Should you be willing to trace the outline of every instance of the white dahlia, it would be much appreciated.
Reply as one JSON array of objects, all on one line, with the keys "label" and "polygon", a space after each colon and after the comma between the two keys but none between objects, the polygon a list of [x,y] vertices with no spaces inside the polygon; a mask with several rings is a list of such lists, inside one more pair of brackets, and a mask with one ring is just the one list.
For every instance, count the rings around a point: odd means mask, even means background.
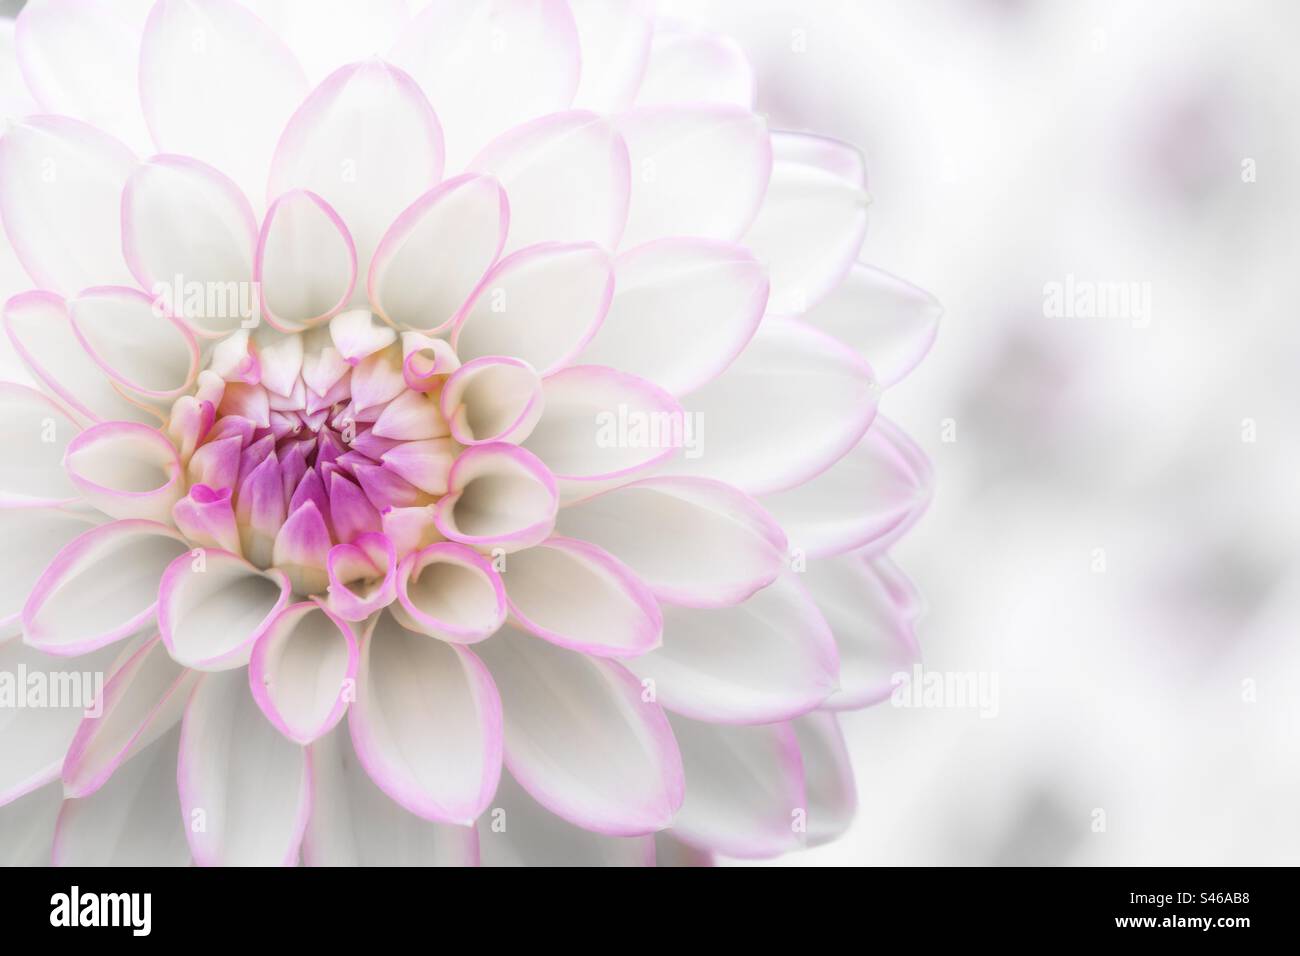
[{"label": "white dahlia", "polygon": [[[0,860],[105,864],[667,863],[777,854],[836,836],[852,815],[854,788],[835,712],[880,702],[915,655],[916,594],[884,553],[925,507],[929,468],[917,448],[876,412],[879,395],[920,361],[937,328],[933,299],[858,260],[867,209],[863,160],[851,147],[806,134],[773,132],[753,109],[753,73],[732,41],[653,20],[647,3],[546,0],[336,2],[165,0],[150,4],[32,0],[5,39],[26,89],[8,83],[0,96],[11,117],[0,143],[0,217],[24,284],[4,291],[3,328],[25,372],[1,387]],[[89,713],[60,698],[83,675],[105,675]]]}]

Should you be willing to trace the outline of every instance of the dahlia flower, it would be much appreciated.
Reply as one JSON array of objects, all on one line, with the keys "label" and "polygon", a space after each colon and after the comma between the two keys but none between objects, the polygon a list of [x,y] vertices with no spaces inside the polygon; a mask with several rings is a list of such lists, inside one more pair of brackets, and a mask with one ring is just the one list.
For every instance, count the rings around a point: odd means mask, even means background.
[{"label": "dahlia flower", "polygon": [[885,554],[926,504],[929,469],[919,449],[876,411],[881,394],[920,361],[938,326],[932,298],[858,260],[868,208],[863,160],[850,146],[804,133],[772,131],[754,108],[754,73],[734,41],[654,18],[647,3],[547,0],[313,3],[162,0],[150,5],[32,0],[6,39],[25,87],[4,86],[8,126],[0,142],[0,215],[23,285],[4,291],[3,330],[27,377],[4,384],[0,675],[105,675],[90,709],[9,699],[0,713],[0,856],[9,862],[215,864],[667,864],[774,855],[831,839],[847,827],[856,796],[836,713],[886,699],[892,674],[913,661],[917,593]]}]

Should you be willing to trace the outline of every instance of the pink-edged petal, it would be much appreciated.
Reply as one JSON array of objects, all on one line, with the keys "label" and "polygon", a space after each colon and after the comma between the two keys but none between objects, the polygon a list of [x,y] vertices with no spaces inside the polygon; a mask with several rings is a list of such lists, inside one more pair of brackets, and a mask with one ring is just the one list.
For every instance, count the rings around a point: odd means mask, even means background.
[{"label": "pink-edged petal", "polygon": [[395,553],[399,560],[404,558],[410,553],[442,539],[434,520],[434,510],[432,506],[425,505],[405,508],[388,508],[381,517],[383,534],[394,544]]},{"label": "pink-edged petal", "polygon": [[670,711],[708,722],[745,724],[766,723],[788,719],[816,708],[837,689],[839,661],[831,630],[797,575],[787,571],[776,582],[734,607],[711,609],[665,607],[663,614],[663,647],[628,662],[628,666],[652,687],[657,699]]},{"label": "pink-edged petal", "polygon": [[432,392],[440,387],[444,378],[455,371],[460,365],[460,361],[451,345],[445,340],[414,331],[402,332],[403,366],[403,378],[408,388],[420,392]]},{"label": "pink-edged petal", "polygon": [[59,406],[34,389],[8,382],[0,382],[0,440],[6,452],[0,463],[0,507],[33,507],[70,504],[80,493],[68,478],[62,466],[63,454],[80,429]]},{"label": "pink-edged petal", "polygon": [[52,848],[52,863],[56,866],[188,866],[191,861],[177,785],[180,707],[169,729],[145,745],[111,776],[103,787],[90,794],[65,800],[59,815]]},{"label": "pink-edged petal", "polygon": [[397,605],[391,609],[407,628],[456,643],[476,643],[496,632],[506,619],[506,596],[501,579],[487,559],[465,546],[451,542],[437,542],[409,555],[402,561],[397,573]]},{"label": "pink-edged petal", "polygon": [[349,724],[357,756],[373,781],[403,808],[425,819],[468,826],[489,804],[500,776],[502,745],[501,703],[488,670],[469,650],[407,630],[388,614],[376,617],[362,643],[356,698],[349,712]]},{"label": "pink-edged petal", "polygon": [[694,846],[741,858],[767,858],[804,847],[808,812],[803,765],[796,734],[790,723],[744,726],[702,723],[673,715],[672,728],[680,747],[686,776],[686,797],[671,830],[674,836]]},{"label": "pink-edged petal", "polygon": [[128,148],[104,132],[75,120],[59,116],[32,116],[9,126],[0,139],[0,216],[17,256],[35,283],[43,288],[67,294],[86,287],[103,284],[129,284],[132,279],[122,255],[120,204],[121,191],[137,160]]},{"label": "pink-edged petal", "polygon": [[523,359],[544,375],[565,365],[590,341],[607,312],[614,290],[614,269],[609,254],[596,245],[545,243],[520,250],[500,261],[487,276],[458,321],[451,340],[462,362],[486,356],[503,355]]},{"label": "pink-edged petal", "polygon": [[608,366],[640,376],[678,396],[715,379],[746,346],[763,316],[768,294],[767,270],[742,246],[712,240],[684,238],[652,242],[620,254],[615,262],[616,292],[604,321],[579,358],[584,363]]},{"label": "pink-edged petal", "polygon": [[425,6],[390,53],[389,59],[409,72],[417,80],[437,112],[447,138],[448,168],[459,170],[489,139],[532,118],[565,109],[572,102],[581,69],[577,32],[567,4],[559,0],[484,0],[470,5],[453,0],[435,0]]},{"label": "pink-edged petal", "polygon": [[368,298],[375,311],[393,325],[405,328],[437,331],[448,325],[503,250],[512,210],[500,183],[490,176],[466,174],[447,181],[424,194],[398,216],[378,244],[367,279]]},{"label": "pink-edged petal", "polygon": [[506,764],[516,781],[547,809],[583,829],[612,836],[641,835],[668,827],[681,803],[683,786],[680,757],[666,718],[658,704],[647,699],[638,680],[619,663],[563,649],[507,626],[476,648],[488,665],[501,692],[504,712]]},{"label": "pink-edged petal", "polygon": [[728,105],[749,109],[753,106],[756,89],[754,71],[741,46],[731,37],[699,30],[666,25],[661,22],[656,27],[643,79],[636,96],[637,106],[687,105],[707,103]]},{"label": "pink-edged petal", "polygon": [[327,562],[329,589],[328,605],[331,611],[348,621],[359,622],[392,603],[396,596],[397,559],[393,543],[384,534],[368,532],[335,546],[329,551]]},{"label": "pink-edged petal", "polygon": [[628,248],[655,239],[678,236],[697,236],[734,242],[743,235],[758,213],[772,170],[771,146],[765,120],[745,109],[717,106],[639,108],[621,117],[618,125],[629,150],[632,174],[628,222],[621,242]]},{"label": "pink-edged petal", "polygon": [[[398,215],[442,179],[443,143],[441,128],[426,98],[407,73],[382,61],[373,60],[342,67],[323,81],[293,114],[277,146],[270,179],[271,197],[295,188],[310,189],[324,198],[341,216],[355,242],[360,276],[368,276],[373,254],[382,236]],[[353,292],[352,305],[365,304],[364,282]]]},{"label": "pink-edged petal", "polygon": [[356,755],[348,729],[341,725],[312,744],[310,749],[313,775],[313,811],[303,843],[303,862],[309,866],[476,866],[479,860],[479,840],[474,828],[429,821],[399,806],[371,780]]},{"label": "pink-edged petal", "polygon": [[329,732],[344,716],[357,673],[358,643],[351,626],[316,602],[302,602],[287,607],[279,613],[253,647],[248,675],[253,698],[271,723],[289,739],[302,744],[308,744]]},{"label": "pink-edged petal", "polygon": [[479,819],[477,826],[482,865],[497,867],[629,867],[652,866],[655,862],[655,837],[649,835],[626,837],[605,835],[580,828],[556,816],[541,805],[507,773],[503,773],[490,810]]},{"label": "pink-edged petal", "polygon": [[856,786],[847,748],[836,715],[820,711],[801,716],[792,722],[799,744],[805,775],[808,814],[806,839],[809,846],[823,845],[843,835],[851,823],[857,807]]},{"label": "pink-edged petal", "polygon": [[175,447],[162,432],[144,425],[125,422],[105,422],[83,431],[69,443],[65,456],[65,465],[70,480],[89,504],[105,514],[117,519],[138,518],[166,523],[170,518],[173,506],[185,494],[183,469]]},{"label": "pink-edged petal", "polygon": [[0,553],[0,640],[19,630],[21,610],[31,590],[44,570],[60,550],[78,535],[97,525],[100,521],[94,516],[69,509],[0,507],[0,538],[5,544]]},{"label": "pink-edged petal", "polygon": [[329,324],[329,333],[339,355],[348,365],[356,366],[365,358],[388,347],[397,341],[397,333],[390,327],[378,322],[368,310],[361,309],[346,311],[334,317]]},{"label": "pink-edged petal", "polygon": [[48,653],[63,656],[77,656],[112,643],[139,631],[153,619],[158,602],[158,583],[168,565],[179,556],[185,557],[189,546],[178,533],[166,525],[144,520],[121,520],[89,529],[60,550],[34,586],[21,614],[26,642]]},{"label": "pink-edged petal", "polygon": [[562,647],[599,657],[635,657],[660,646],[664,621],[652,593],[627,566],[599,547],[573,539],[553,537],[539,545],[510,556],[503,579],[512,617],[521,628]]},{"label": "pink-edged petal", "polygon": [[244,6],[229,0],[159,0],[149,15],[141,46],[139,76],[141,104],[154,141],[161,151],[191,155],[229,174],[254,201],[260,204],[273,149],[284,125],[307,91],[307,79],[290,51],[269,27]]},{"label": "pink-edged petal", "polygon": [[269,321],[282,330],[293,331],[321,322],[335,315],[348,304],[355,288],[358,268],[357,253],[352,237],[340,217],[324,198],[306,190],[292,190],[276,198],[267,213],[258,241],[254,277],[260,285],[263,309]]},{"label": "pink-edged petal", "polygon": [[883,386],[889,387],[902,380],[921,361],[935,341],[943,309],[931,295],[880,269],[855,263],[847,276],[828,297],[804,315],[805,322],[852,346],[870,361]]},{"label": "pink-edged petal", "polygon": [[189,541],[202,547],[212,547],[240,554],[239,530],[234,515],[231,490],[229,486],[216,489],[204,484],[198,483],[192,486],[186,497],[177,502],[172,511],[172,518],[176,525]]},{"label": "pink-edged petal", "polygon": [[[43,0],[26,4],[18,16],[14,38],[18,63],[26,84],[43,111],[72,117],[104,130],[137,149],[146,149],[150,140],[139,105],[138,69],[142,16],[138,5],[108,4],[79,0]],[[84,69],[87,62],[96,64],[93,70]]]},{"label": "pink-edged petal", "polygon": [[467,363],[455,371],[447,380],[439,395],[442,415],[449,424],[451,434],[460,444],[469,445],[500,441],[520,443],[528,437],[542,415],[544,402],[542,382],[533,367],[523,360],[494,356],[487,356]]},{"label": "pink-edged petal", "polygon": [[382,454],[382,462],[386,473],[392,473],[428,495],[441,495],[447,490],[450,470],[456,458],[458,449],[449,437],[423,440],[405,441]]},{"label": "pink-edged petal", "polygon": [[[377,437],[391,439],[403,442],[412,442],[444,438],[451,433],[449,426],[441,412],[436,398],[423,392],[407,390],[401,393],[385,407],[373,424],[372,433]],[[389,451],[396,451],[402,446],[398,445]]]},{"label": "pink-edged petal", "polygon": [[498,549],[506,553],[533,546],[546,538],[554,527],[558,505],[558,489],[554,478],[542,462],[529,452],[509,444],[497,443],[472,446],[458,457],[449,474],[449,492],[436,504],[435,521],[438,529],[447,539],[460,542],[482,550]]},{"label": "pink-edged petal", "polygon": [[859,175],[826,164],[814,165],[806,162],[801,142],[794,145],[773,136],[775,158],[769,186],[761,209],[743,241],[769,269],[772,287],[768,308],[770,314],[790,316],[803,314],[825,298],[846,277],[860,251],[865,237],[869,199]]},{"label": "pink-edged petal", "polygon": [[909,672],[921,656],[914,632],[915,607],[900,598],[897,581],[907,581],[888,561],[872,561],[859,553],[810,561],[802,577],[833,632],[840,656],[840,689],[826,700],[824,706],[833,710],[859,709],[888,699],[894,687],[893,675]]},{"label": "pink-edged petal", "polygon": [[792,547],[813,558],[869,547],[873,553],[883,552],[923,515],[932,495],[932,469],[925,455],[894,423],[878,416],[858,444],[830,467],[801,485],[760,499],[786,531]]},{"label": "pink-edged petal", "polygon": [[862,189],[867,187],[867,175],[865,159],[860,150],[846,142],[812,133],[784,131],[774,131],[771,138],[776,162],[791,162],[818,168]]},{"label": "pink-edged petal", "polygon": [[596,544],[627,564],[659,600],[689,607],[724,607],[740,603],[775,580],[786,562],[786,537],[777,523],[750,497],[728,485],[705,478],[663,477],[640,480],[561,509],[556,529],[564,535]]},{"label": "pink-edged petal", "polygon": [[368,0],[363,5],[347,0],[258,0],[255,6],[258,14],[285,40],[313,84],[347,63],[363,57],[382,57],[403,34],[411,20],[410,5],[404,0]]},{"label": "pink-edged petal", "polygon": [[602,0],[569,0],[581,47],[581,76],[574,102],[575,107],[605,112],[622,111],[630,105],[642,80],[655,27],[653,16],[654,0],[636,0],[615,4]]},{"label": "pink-edged petal", "polygon": [[[0,808],[58,778],[66,752],[107,671],[118,654],[118,648],[104,648],[77,658],[50,656],[18,639],[0,642],[0,673],[11,675],[26,674],[27,679],[43,680],[47,687],[53,682],[72,691],[76,701],[61,700],[62,706],[0,706]],[[0,852],[8,841],[8,831],[5,839],[0,841]]]},{"label": "pink-edged petal", "polygon": [[130,421],[161,424],[161,415],[128,399],[84,349],[76,336],[64,300],[55,294],[42,291],[31,291],[12,297],[4,304],[4,323],[6,334],[24,364],[45,391],[55,397],[82,422],[113,421]]},{"label": "pink-edged petal", "polygon": [[543,241],[592,242],[612,249],[617,244],[627,218],[630,178],[628,150],[611,120],[582,110],[546,116],[510,130],[489,144],[469,165],[470,170],[495,176],[503,185],[509,197],[510,218],[508,247],[512,250]]},{"label": "pink-edged petal", "polygon": [[158,600],[158,623],[163,642],[177,663],[200,670],[221,671],[241,667],[248,662],[253,645],[289,601],[290,587],[287,577],[278,570],[261,571],[235,554],[214,549],[180,556],[165,569],[160,582]]},{"label": "pink-edged petal", "polygon": [[566,498],[599,490],[602,481],[629,480],[678,454],[691,438],[681,408],[669,394],[646,380],[602,366],[573,366],[546,378],[543,384],[545,411],[524,445],[554,473]]},{"label": "pink-edged petal", "polygon": [[880,390],[869,365],[841,343],[794,320],[764,321],[747,348],[721,376],[683,400],[686,420],[696,431],[684,454],[668,462],[666,471],[716,478],[758,496],[802,484],[828,468],[854,448],[875,417]]},{"label": "pink-edged petal", "polygon": [[197,672],[188,671],[173,661],[156,635],[123,661],[107,679],[102,696],[92,713],[87,713],[70,745],[62,767],[64,794],[70,798],[81,798],[99,790],[121,765],[174,727],[180,720],[185,704],[197,678]]},{"label": "pink-edged petal", "polygon": [[327,562],[332,543],[328,528],[317,504],[309,499],[303,502],[291,512],[276,536],[272,556],[273,565],[285,573],[297,593],[305,594],[320,593],[328,585]]},{"label": "pink-edged petal", "polygon": [[67,307],[74,333],[81,345],[107,376],[128,392],[149,400],[172,400],[192,387],[199,372],[199,348],[192,333],[184,324],[163,310],[154,298],[134,288],[120,287],[97,287],[84,290],[68,300]]},{"label": "pink-edged petal", "polygon": [[217,337],[257,317],[257,304],[250,288],[258,228],[252,208],[238,185],[221,171],[187,156],[157,155],[136,167],[122,193],[122,243],[126,261],[139,284],[200,335]]},{"label": "pink-edged petal", "polygon": [[183,720],[176,777],[187,838],[197,866],[295,865],[311,808],[311,769],[306,749],[288,740],[268,722],[251,697],[245,675],[237,671],[203,674],[190,698]]},{"label": "pink-edged petal", "polygon": [[7,803],[0,802],[0,830],[6,837],[0,843],[0,867],[44,867],[50,865],[53,836],[62,804],[62,786],[56,781],[36,788]]},{"label": "pink-edged petal", "polygon": [[336,471],[330,478],[328,510],[335,538],[346,542],[354,540],[363,534],[381,531],[382,521],[380,514],[357,485]]}]

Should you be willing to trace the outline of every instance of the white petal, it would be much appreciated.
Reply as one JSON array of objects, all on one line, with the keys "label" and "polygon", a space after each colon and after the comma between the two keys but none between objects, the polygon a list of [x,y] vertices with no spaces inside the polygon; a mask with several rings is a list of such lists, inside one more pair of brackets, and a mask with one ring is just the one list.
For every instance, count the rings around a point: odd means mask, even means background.
[{"label": "white petal", "polygon": [[410,24],[411,15],[405,0],[368,0],[363,4],[352,0],[256,0],[255,10],[289,46],[313,85],[346,63],[370,57],[383,57]]},{"label": "white petal", "polygon": [[101,369],[121,388],[143,399],[169,401],[190,390],[199,372],[199,350],[193,335],[179,320],[163,312],[156,301],[144,292],[128,287],[100,287],[88,289],[68,300],[68,310],[74,332],[82,346]]},{"label": "white petal", "polygon": [[809,846],[821,845],[839,837],[848,829],[856,809],[857,799],[856,788],[848,753],[837,717],[833,714],[819,711],[802,716],[792,722],[798,739],[805,773],[808,805],[807,840]]},{"label": "white petal", "polygon": [[0,841],[0,867],[42,867],[50,865],[54,831],[62,804],[62,792],[60,784],[56,781],[0,806],[0,833],[4,833],[4,839]]},{"label": "white petal", "polygon": [[457,458],[448,475],[448,494],[439,499],[435,513],[436,526],[444,537],[479,549],[512,552],[535,545],[547,537],[553,528],[558,507],[558,490],[553,476],[534,455],[508,442],[471,446]]},{"label": "white petal", "polygon": [[71,503],[79,494],[62,467],[62,458],[67,446],[80,429],[59,406],[35,390],[7,382],[0,382],[0,442],[7,452],[0,464],[0,504],[9,507],[25,507]]},{"label": "white petal", "polygon": [[261,288],[263,306],[269,320],[278,328],[289,331],[318,323],[334,315],[347,306],[355,288],[358,268],[357,253],[352,237],[332,207],[316,194],[297,189],[279,196],[269,209],[259,237],[254,275]]},{"label": "white petal", "polygon": [[543,413],[544,403],[542,382],[532,366],[522,360],[488,356],[464,364],[446,380],[439,399],[443,416],[449,424],[451,433],[460,443],[468,445],[497,441],[521,442],[527,439]]},{"label": "white petal", "polygon": [[621,665],[560,648],[507,626],[476,648],[491,669],[501,693],[505,725],[505,759],[512,775],[542,806],[581,828],[609,835],[640,835],[667,827],[681,801],[682,783],[679,755],[660,705],[644,699],[640,683]]},{"label": "white petal", "polygon": [[195,863],[202,866],[295,865],[310,809],[310,771],[306,749],[287,740],[270,725],[253,701],[243,671],[228,671],[203,675],[187,705],[182,726],[177,777],[184,825]]},{"label": "white petal", "polygon": [[121,422],[104,422],[83,431],[68,446],[64,461],[68,476],[90,505],[115,519],[139,518],[166,523],[170,520],[173,505],[185,494],[185,480],[182,466],[175,447],[164,433],[144,425]]},{"label": "white petal", "polygon": [[575,21],[581,48],[581,76],[574,102],[575,107],[605,112],[621,111],[629,106],[641,82],[654,32],[653,0],[629,0],[619,3],[610,3],[606,0],[568,0]]},{"label": "white petal", "polygon": [[19,615],[31,589],[57,552],[78,535],[96,525],[97,521],[94,517],[71,511],[42,508],[7,508],[0,509],[0,538],[6,543],[0,555],[0,634],[5,636],[18,630]]},{"label": "white petal", "polygon": [[739,44],[730,37],[707,32],[666,26],[662,22],[656,25],[646,72],[636,98],[637,106],[675,105],[709,103],[733,105],[747,109],[752,108],[755,94],[755,79],[752,66]]}]

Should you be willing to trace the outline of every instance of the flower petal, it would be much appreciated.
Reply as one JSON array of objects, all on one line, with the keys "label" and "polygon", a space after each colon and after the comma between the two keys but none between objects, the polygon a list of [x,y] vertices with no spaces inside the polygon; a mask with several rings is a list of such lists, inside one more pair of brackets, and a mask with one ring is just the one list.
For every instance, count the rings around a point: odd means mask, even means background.
[{"label": "flower petal", "polygon": [[640,108],[619,118],[619,128],[630,152],[632,187],[627,226],[621,240],[626,248],[655,239],[680,236],[695,236],[732,241],[743,235],[758,213],[772,170],[771,144],[764,119],[746,110],[719,106]]},{"label": "flower petal", "polygon": [[500,183],[492,177],[468,174],[446,181],[423,195],[399,215],[378,244],[369,272],[367,288],[370,302],[375,311],[394,326],[435,332],[448,325],[503,250],[512,211]]},{"label": "flower petal", "polygon": [[9,803],[0,802],[0,831],[6,834],[5,840],[0,842],[0,867],[43,867],[50,865],[53,836],[63,799],[60,784],[56,781],[34,789]]},{"label": "flower petal", "polygon": [[293,55],[270,28],[245,7],[230,0],[159,0],[149,14],[141,46],[138,84],[145,117],[158,150],[194,156],[226,173],[260,205],[272,150],[288,118],[307,91],[307,80]]},{"label": "flower petal", "polygon": [[630,105],[642,80],[655,27],[653,16],[654,0],[636,0],[615,4],[602,0],[569,0],[581,47],[581,74],[574,105],[580,108],[604,112],[623,111]]},{"label": "flower petal", "polygon": [[802,485],[760,499],[790,536],[790,546],[814,558],[870,547],[874,554],[885,550],[923,514],[932,496],[932,469],[923,452],[894,424],[878,416],[866,434],[849,453]]},{"label": "flower petal", "polygon": [[774,155],[777,162],[791,162],[821,169],[851,184],[863,189],[867,186],[866,164],[863,154],[855,147],[843,141],[807,132],[773,131],[772,138]]},{"label": "flower petal", "polygon": [[258,241],[254,277],[261,287],[263,309],[272,325],[285,331],[297,330],[329,319],[347,306],[355,288],[358,267],[357,252],[350,234],[334,209],[320,196],[305,190],[294,190],[279,196],[268,210]]},{"label": "flower petal", "polygon": [[0,465],[0,507],[33,507],[72,503],[78,496],[78,490],[69,480],[62,466],[63,455],[68,445],[77,435],[79,428],[58,405],[34,389],[8,382],[0,382],[0,442],[6,450]]},{"label": "flower petal", "polygon": [[[314,191],[337,210],[356,244],[359,274],[367,277],[376,245],[397,216],[443,178],[443,141],[438,119],[411,76],[382,61],[373,60],[342,67],[323,81],[299,107],[285,129],[275,153],[270,182],[271,197],[297,187]],[[365,288],[360,284],[353,293],[352,305],[365,305]]]},{"label": "flower petal", "polygon": [[488,356],[465,363],[447,379],[440,393],[440,406],[443,417],[449,423],[451,435],[461,444],[470,445],[501,441],[520,443],[528,437],[542,415],[544,403],[542,382],[531,365],[521,360],[495,356]]},{"label": "flower petal", "polygon": [[267,721],[250,696],[245,675],[237,671],[204,674],[199,681],[185,711],[180,740],[177,781],[186,833],[195,864],[203,866],[295,865],[299,850],[310,812],[310,766],[306,749],[287,740]]},{"label": "flower petal", "polygon": [[0,140],[0,216],[19,259],[37,286],[64,294],[99,284],[130,284],[131,276],[122,257],[120,203],[122,189],[135,164],[135,157],[123,144],[97,129],[64,116],[32,116],[9,126]]},{"label": "flower petal", "polygon": [[523,359],[544,375],[565,365],[592,338],[608,310],[614,287],[614,271],[609,255],[597,246],[586,244],[569,245],[546,243],[520,250],[499,262],[485,279],[458,320],[451,339],[462,362],[486,356],[505,355]]},{"label": "flower petal", "polygon": [[823,703],[837,688],[838,657],[832,632],[813,601],[795,575],[787,571],[776,582],[734,607],[715,609],[664,608],[664,646],[628,663],[629,668],[654,687],[655,694],[666,709],[700,720],[719,723],[769,723],[806,713]]},{"label": "flower petal", "polygon": [[411,16],[408,3],[403,0],[370,0],[362,5],[350,0],[259,0],[256,7],[258,13],[290,47],[313,84],[348,62],[364,57],[383,57],[409,26]]},{"label": "flower petal", "polygon": [[188,546],[178,533],[166,525],[144,520],[123,520],[96,527],[76,537],[56,555],[33,588],[22,613],[25,641],[45,652],[62,656],[75,656],[103,647],[143,629],[153,618],[158,602],[158,583],[169,563],[187,552]]},{"label": "flower petal", "polygon": [[489,805],[501,768],[501,704],[488,669],[466,649],[407,630],[388,614],[376,617],[362,643],[356,698],[348,718],[358,758],[373,781],[402,807],[424,819],[468,826]]},{"label": "flower petal", "polygon": [[623,657],[643,654],[660,645],[663,623],[658,605],[650,591],[625,565],[598,547],[573,539],[553,537],[539,545],[510,556],[503,578],[510,611],[517,624],[532,633],[559,646],[600,657]]},{"label": "flower petal", "polygon": [[818,711],[801,716],[792,722],[798,740],[805,773],[808,806],[807,843],[812,846],[825,844],[844,834],[852,821],[857,805],[856,787],[848,753],[838,719],[834,714]]},{"label": "flower petal", "polygon": [[279,613],[253,647],[249,665],[248,677],[253,698],[271,723],[289,739],[301,744],[308,744],[329,732],[342,718],[347,708],[348,692],[355,683],[358,663],[357,640],[350,626],[315,602],[302,602],[287,607]]},{"label": "flower petal", "polygon": [[365,532],[333,547],[327,557],[329,609],[345,620],[359,623],[393,602],[396,596],[397,559],[394,544],[383,533]]},{"label": "flower petal", "polygon": [[616,245],[626,222],[630,184],[628,151],[621,135],[609,120],[589,112],[575,111],[549,115],[510,130],[490,143],[469,165],[470,170],[495,176],[504,185],[510,204],[509,248],[513,250],[542,241],[592,242],[611,249]]},{"label": "flower petal", "polygon": [[6,543],[0,554],[0,614],[0,639],[19,630],[21,610],[38,578],[58,552],[74,538],[97,524],[97,518],[73,511],[48,508],[24,508],[0,507],[0,539]]},{"label": "flower petal", "polygon": [[149,295],[131,287],[97,287],[84,290],[68,300],[67,307],[74,333],[81,345],[107,376],[127,391],[147,399],[173,399],[192,388],[199,371],[199,349],[193,335],[185,325],[162,310]]},{"label": "flower petal", "polygon": [[609,366],[642,377],[675,395],[684,394],[718,376],[746,346],[762,318],[768,295],[767,271],[744,247],[710,240],[684,238],[652,242],[621,254],[615,261],[616,290],[605,320],[579,358],[585,363]]},{"label": "flower petal", "polygon": [[672,828],[672,835],[690,844],[739,858],[765,858],[802,848],[806,844],[800,824],[806,822],[807,806],[803,764],[796,735],[790,723],[744,726],[702,723],[673,715],[670,723],[681,748],[687,783],[686,798]]},{"label": "flower petal", "polygon": [[434,0],[425,6],[388,57],[413,75],[434,106],[446,131],[449,169],[459,169],[485,143],[499,133],[532,118],[565,109],[570,104],[578,84],[580,60],[577,32],[567,5],[561,0],[485,0],[469,5],[456,0]]},{"label": "flower petal", "polygon": [[105,514],[118,519],[140,518],[165,523],[170,520],[173,506],[185,492],[183,469],[175,447],[162,432],[144,425],[126,422],[104,422],[81,432],[68,445],[64,460],[68,477],[89,504]]},{"label": "flower petal", "polygon": [[556,527],[561,534],[594,543],[627,564],[660,600],[690,607],[724,607],[740,603],[775,580],[786,561],[786,539],[779,525],[752,499],[728,485],[706,479],[683,477],[648,478],[604,493],[560,510]]},{"label": "flower petal", "polygon": [[288,602],[290,587],[287,577],[275,568],[264,572],[236,555],[215,549],[178,556],[161,575],[158,598],[158,623],[162,639],[174,659],[185,666],[201,670],[218,671],[241,667],[248,662],[253,645]]},{"label": "flower petal", "polygon": [[656,27],[644,77],[636,96],[637,106],[682,105],[708,103],[729,105],[749,109],[753,107],[756,87],[753,69],[741,46],[731,37],[703,31],[669,26],[659,23]]},{"label": "flower petal", "polygon": [[583,829],[614,836],[643,835],[669,826],[683,796],[680,758],[668,722],[658,704],[645,700],[638,680],[616,662],[565,650],[507,626],[477,648],[500,688],[504,714],[506,763],[513,777],[545,808]]},{"label": "flower petal", "polygon": [[394,803],[370,778],[356,756],[347,728],[340,726],[310,745],[313,778],[313,809],[303,845],[303,862],[310,866],[473,866],[478,864],[478,836],[473,828],[433,822],[411,813]]},{"label": "flower petal", "polygon": [[449,474],[449,492],[436,504],[435,519],[438,530],[448,539],[482,549],[499,549],[509,552],[533,546],[546,538],[553,529],[558,508],[558,490],[554,478],[537,457],[513,444],[496,443],[470,447],[458,457]]},{"label": "flower petal", "polygon": [[397,606],[391,609],[407,628],[455,643],[472,643],[488,637],[502,625],[506,616],[506,597],[501,579],[488,560],[465,546],[451,542],[438,542],[410,554],[402,561],[397,574]]},{"label": "flower petal", "polygon": [[869,365],[840,343],[794,320],[764,321],[746,349],[723,375],[683,400],[687,421],[695,430],[692,453],[671,460],[665,470],[716,478],[752,494],[763,494],[803,484],[835,463],[855,446],[873,421],[880,391]]}]

